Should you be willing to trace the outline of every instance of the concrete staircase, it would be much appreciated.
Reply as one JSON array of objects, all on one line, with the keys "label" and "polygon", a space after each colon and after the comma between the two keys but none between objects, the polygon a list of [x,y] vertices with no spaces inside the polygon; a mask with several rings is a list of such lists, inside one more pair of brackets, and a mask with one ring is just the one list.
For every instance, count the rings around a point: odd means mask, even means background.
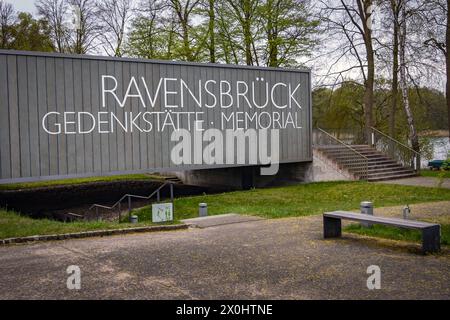
[{"label": "concrete staircase", "polygon": [[[373,148],[367,145],[351,145],[350,147],[367,158],[368,159],[367,172],[368,181],[372,182],[398,179],[416,176],[414,170],[405,167],[389,157]],[[338,164],[340,168],[347,170],[357,178],[364,179],[366,169],[365,165],[354,165],[361,161],[361,157],[356,153],[349,152],[348,148],[342,145],[326,145],[324,146],[317,146],[316,149],[328,158]]]}]

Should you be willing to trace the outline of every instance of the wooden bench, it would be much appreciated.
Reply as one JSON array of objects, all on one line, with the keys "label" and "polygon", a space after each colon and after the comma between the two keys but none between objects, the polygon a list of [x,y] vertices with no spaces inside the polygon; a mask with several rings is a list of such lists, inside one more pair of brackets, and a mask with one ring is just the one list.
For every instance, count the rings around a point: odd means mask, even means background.
[{"label": "wooden bench", "polygon": [[342,232],[341,229],[341,220],[347,220],[370,223],[371,224],[377,224],[402,228],[420,230],[422,233],[422,249],[423,253],[432,252],[438,252],[440,249],[440,225],[424,222],[400,219],[383,217],[378,217],[364,214],[341,211],[334,212],[323,213],[323,218],[324,238],[333,238],[340,237]]}]

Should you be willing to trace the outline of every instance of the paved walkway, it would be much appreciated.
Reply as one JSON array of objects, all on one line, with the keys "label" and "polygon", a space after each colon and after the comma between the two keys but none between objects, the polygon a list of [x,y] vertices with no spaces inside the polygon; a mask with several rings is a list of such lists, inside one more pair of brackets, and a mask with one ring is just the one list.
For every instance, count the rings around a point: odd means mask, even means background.
[{"label": "paved walkway", "polygon": [[204,228],[223,225],[239,223],[262,220],[262,218],[256,216],[252,216],[236,214],[224,214],[222,215],[210,216],[194,218],[181,220],[181,222],[193,227]]},{"label": "paved walkway", "polygon": [[[438,187],[438,179],[433,177],[411,177],[413,178],[409,178],[394,180],[378,182],[376,183],[382,183],[403,185],[412,186],[433,187]],[[450,189],[450,179],[444,179],[444,181],[442,185],[443,188],[447,188]]]},{"label": "paved walkway", "polygon": [[[255,221],[179,231],[84,239],[0,247],[0,299],[16,299],[31,298],[58,299],[62,298],[117,299],[301,299],[450,299],[450,254],[448,248],[442,255],[424,256],[409,251],[417,246],[391,241],[369,239],[347,235],[342,239],[322,240],[322,216],[310,217]],[[66,286],[66,268],[70,265],[78,265],[81,269],[81,291],[68,290]],[[371,265],[379,265],[382,273],[381,290],[369,291],[366,286],[367,277],[366,270]]]}]

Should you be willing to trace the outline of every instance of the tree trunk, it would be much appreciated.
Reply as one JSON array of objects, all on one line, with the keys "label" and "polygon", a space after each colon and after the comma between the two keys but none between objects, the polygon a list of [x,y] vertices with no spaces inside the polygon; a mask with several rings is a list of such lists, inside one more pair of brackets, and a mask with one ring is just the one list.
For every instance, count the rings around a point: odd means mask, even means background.
[{"label": "tree trunk", "polygon": [[250,22],[246,16],[245,19],[243,29],[244,36],[245,46],[245,52],[246,64],[249,65],[253,65],[252,52],[252,44],[250,28]]},{"label": "tree trunk", "polygon": [[244,0],[243,7],[243,20],[244,18],[243,25],[243,31],[245,46],[245,50],[246,64],[249,65],[253,65],[252,48],[252,44],[251,23],[251,2],[248,0]]},{"label": "tree trunk", "polygon": [[209,35],[210,41],[209,46],[210,60],[211,64],[216,62],[215,51],[215,15],[214,4],[215,0],[209,0]]},{"label": "tree trunk", "polygon": [[364,103],[365,122],[367,142],[370,139],[371,127],[373,127],[373,111],[374,89],[375,66],[374,63],[374,54],[372,44],[368,45],[367,56],[368,68],[367,79],[365,84]]},{"label": "tree trunk", "polygon": [[364,1],[358,1],[359,14],[362,20],[364,33],[363,35],[366,52],[367,66],[367,77],[365,81],[365,89],[363,101],[364,105],[366,140],[369,143],[371,134],[371,127],[373,127],[373,115],[374,93],[375,71],[375,63],[373,46],[372,39],[372,13],[368,11],[372,7],[373,1],[371,0]]},{"label": "tree trunk", "polygon": [[185,59],[188,61],[193,61],[192,55],[191,54],[191,50],[189,42],[189,33],[187,23],[188,22],[183,20],[181,21],[182,27],[182,32],[183,44]]},{"label": "tree trunk", "polygon": [[[450,130],[450,10],[449,12],[450,4],[450,0],[447,0],[447,16],[446,37],[446,74],[447,76],[446,93],[448,117],[449,132]],[[449,134],[449,140],[450,138],[450,132]]]},{"label": "tree trunk", "polygon": [[402,23],[400,33],[400,45],[399,49],[400,53],[400,83],[402,94],[403,103],[406,115],[409,128],[409,136],[412,148],[419,153],[420,150],[418,138],[414,122],[414,118],[410,106],[409,102],[407,81],[406,60],[406,38],[407,34],[406,15],[406,3],[403,3],[402,8]]},{"label": "tree trunk", "polygon": [[267,65],[270,67],[278,67],[278,49],[276,41],[276,37],[274,27],[274,19],[273,14],[274,16],[273,0],[269,0],[267,3],[267,34],[268,56],[268,61]]},{"label": "tree trunk", "polygon": [[398,96],[398,82],[399,56],[399,41],[398,37],[399,29],[399,5],[398,0],[391,0],[391,6],[394,19],[393,24],[393,66],[392,71],[393,75],[392,80],[392,100],[389,121],[389,135],[394,138],[396,137],[396,116]]}]

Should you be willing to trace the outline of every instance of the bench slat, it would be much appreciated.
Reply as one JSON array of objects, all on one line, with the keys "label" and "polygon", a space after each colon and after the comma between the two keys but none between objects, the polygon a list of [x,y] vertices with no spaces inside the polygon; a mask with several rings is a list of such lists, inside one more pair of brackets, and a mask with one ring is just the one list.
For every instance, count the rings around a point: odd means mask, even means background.
[{"label": "bench slat", "polygon": [[428,222],[415,221],[393,218],[374,216],[357,213],[342,211],[337,211],[331,212],[324,213],[324,217],[349,220],[362,222],[366,222],[385,225],[413,229],[426,229],[432,227],[438,226],[437,224],[427,223]]}]

